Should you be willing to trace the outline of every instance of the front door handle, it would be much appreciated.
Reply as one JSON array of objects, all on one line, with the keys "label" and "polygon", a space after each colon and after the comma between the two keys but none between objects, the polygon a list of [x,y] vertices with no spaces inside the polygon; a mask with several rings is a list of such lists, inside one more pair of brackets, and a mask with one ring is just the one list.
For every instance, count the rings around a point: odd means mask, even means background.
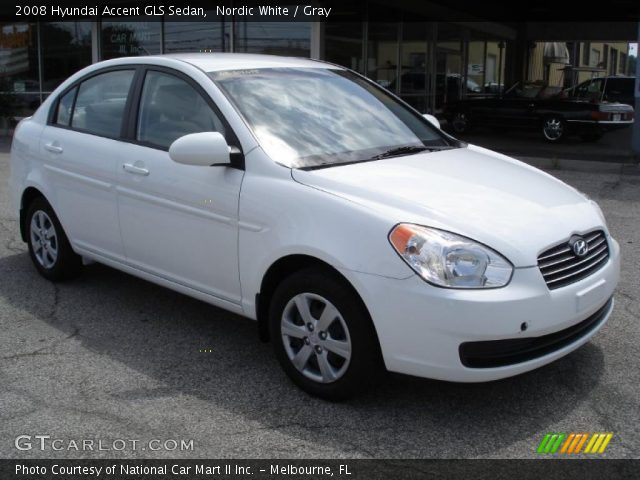
[{"label": "front door handle", "polygon": [[63,153],[63,148],[53,143],[48,143],[44,145],[44,148],[48,151],[52,153],[59,154]]},{"label": "front door handle", "polygon": [[131,164],[123,164],[123,168],[126,172],[138,175],[146,176],[150,173],[148,169]]}]

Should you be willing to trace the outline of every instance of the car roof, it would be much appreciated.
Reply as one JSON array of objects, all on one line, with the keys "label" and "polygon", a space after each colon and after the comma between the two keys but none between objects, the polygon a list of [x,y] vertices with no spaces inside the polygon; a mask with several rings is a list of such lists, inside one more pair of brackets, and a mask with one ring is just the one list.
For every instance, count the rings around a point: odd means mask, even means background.
[{"label": "car roof", "polygon": [[304,58],[259,54],[227,53],[176,53],[161,55],[158,57],[174,59],[185,62],[195,66],[207,72],[226,70],[272,68],[309,68],[342,69],[339,66],[324,62]]}]

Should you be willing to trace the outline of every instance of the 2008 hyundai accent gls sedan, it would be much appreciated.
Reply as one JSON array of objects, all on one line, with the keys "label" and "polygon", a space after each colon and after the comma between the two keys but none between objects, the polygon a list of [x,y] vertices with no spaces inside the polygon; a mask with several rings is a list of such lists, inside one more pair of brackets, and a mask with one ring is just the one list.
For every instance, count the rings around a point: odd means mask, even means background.
[{"label": "2008 hyundai accent gls sedan", "polygon": [[258,321],[260,338],[272,340],[277,358],[290,378],[306,391],[327,398],[345,398],[373,380],[381,368],[418,376],[462,382],[489,381],[525,372],[562,357],[588,341],[610,317],[619,272],[619,246],[609,234],[601,209],[584,195],[547,174],[505,156],[458,141],[436,128],[437,119],[423,116],[374,83],[345,68],[310,60],[238,54],[186,54],[116,59],[92,65],[69,78],[15,132],[11,153],[11,181],[22,234],[37,270],[52,282],[76,276],[83,264],[97,261]]}]

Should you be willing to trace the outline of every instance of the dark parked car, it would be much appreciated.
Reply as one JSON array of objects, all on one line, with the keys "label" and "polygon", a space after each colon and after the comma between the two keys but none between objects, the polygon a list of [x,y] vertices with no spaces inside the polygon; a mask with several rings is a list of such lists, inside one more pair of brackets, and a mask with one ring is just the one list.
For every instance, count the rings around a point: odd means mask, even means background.
[{"label": "dark parked car", "polygon": [[589,100],[624,103],[625,104],[634,105],[635,100],[634,95],[635,81],[635,77],[619,76],[610,76],[606,77],[594,78],[581,83],[576,86],[566,90],[565,93],[572,98],[577,98]]},{"label": "dark parked car", "polygon": [[577,98],[566,98],[560,95],[560,88],[552,87],[536,84],[517,85],[507,90],[503,95],[483,98],[470,98],[450,103],[445,106],[444,116],[457,133],[464,133],[477,126],[488,126],[501,129],[510,128],[532,129],[539,130],[545,140],[552,142],[558,142],[570,134],[576,134],[586,141],[597,141],[606,131],[627,127],[633,123],[634,109],[630,105]]}]

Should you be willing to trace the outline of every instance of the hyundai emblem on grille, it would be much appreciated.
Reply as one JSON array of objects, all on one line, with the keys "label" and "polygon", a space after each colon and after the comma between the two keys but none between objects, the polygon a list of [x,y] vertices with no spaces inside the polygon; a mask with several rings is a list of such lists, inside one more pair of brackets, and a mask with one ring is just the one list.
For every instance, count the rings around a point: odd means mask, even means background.
[{"label": "hyundai emblem on grille", "polygon": [[579,257],[584,257],[589,251],[589,247],[586,241],[581,237],[574,237],[570,242],[571,247],[575,255]]}]

